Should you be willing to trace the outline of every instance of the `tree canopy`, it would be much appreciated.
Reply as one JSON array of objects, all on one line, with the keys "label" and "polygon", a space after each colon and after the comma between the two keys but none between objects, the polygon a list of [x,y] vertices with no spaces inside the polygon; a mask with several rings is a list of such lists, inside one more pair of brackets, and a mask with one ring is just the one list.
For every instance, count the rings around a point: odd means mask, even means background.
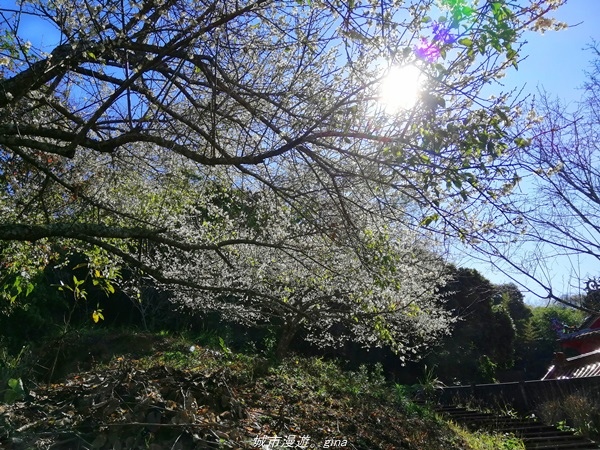
[{"label": "tree canopy", "polygon": [[[87,254],[94,275],[106,278],[109,265],[125,265],[163,285],[176,285],[182,301],[203,308],[238,310],[237,317],[282,316],[287,325],[316,323],[318,314],[330,317],[320,328],[325,330],[340,316],[371,330],[362,336],[365,343],[392,341],[400,352],[410,341],[396,341],[405,329],[416,329],[422,340],[443,330],[447,323],[438,304],[437,286],[445,281],[425,226],[465,239],[498,224],[477,220],[478,205],[502,198],[515,184],[515,172],[507,169],[506,158],[524,143],[513,126],[521,111],[509,92],[485,99],[481,91],[519,61],[520,35],[527,29],[546,29],[555,25],[546,14],[560,5],[560,0],[533,1],[523,6],[501,1],[472,4],[466,1],[361,2],[293,1],[86,0],[81,2],[25,0],[14,9],[0,8],[0,236],[5,280],[16,280],[7,290],[22,290],[29,273],[48,263],[64,247]],[[421,94],[415,106],[390,113],[379,102],[379,88],[388,68],[414,66],[421,77]],[[31,16],[53,26],[60,41],[47,50],[30,43],[20,30],[21,19]]]}]

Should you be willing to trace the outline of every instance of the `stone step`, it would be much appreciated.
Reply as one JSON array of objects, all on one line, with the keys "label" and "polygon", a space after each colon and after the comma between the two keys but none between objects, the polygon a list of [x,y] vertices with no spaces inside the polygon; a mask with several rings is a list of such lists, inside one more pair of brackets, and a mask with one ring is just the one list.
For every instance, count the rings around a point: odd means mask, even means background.
[{"label": "stone step", "polygon": [[435,411],[456,422],[472,429],[484,429],[488,431],[504,433],[511,433],[522,439],[527,450],[599,450],[600,446],[590,440],[568,431],[562,431],[553,426],[546,425],[532,419],[524,418],[517,418],[470,410],[461,407],[448,406],[435,408]]}]

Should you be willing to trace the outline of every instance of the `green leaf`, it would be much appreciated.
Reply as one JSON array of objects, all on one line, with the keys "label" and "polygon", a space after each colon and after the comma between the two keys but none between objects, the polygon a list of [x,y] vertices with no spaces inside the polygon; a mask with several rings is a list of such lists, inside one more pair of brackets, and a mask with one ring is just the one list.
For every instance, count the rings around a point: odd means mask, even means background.
[{"label": "green leaf", "polygon": [[514,139],[514,143],[520,148],[524,148],[530,146],[531,144],[531,140],[529,139],[519,137]]},{"label": "green leaf", "polygon": [[427,226],[434,222],[438,221],[440,216],[436,213],[434,214],[433,214],[424,218],[420,223],[421,226]]},{"label": "green leaf", "polygon": [[9,404],[22,399],[24,396],[25,392],[21,378],[14,379],[9,379],[7,383],[9,387],[4,394],[4,401]]},{"label": "green leaf", "polygon": [[458,43],[467,47],[471,47],[473,45],[473,41],[469,38],[462,38],[458,40]]},{"label": "green leaf", "polygon": [[466,6],[464,7],[463,7],[461,11],[464,17],[465,16],[470,16],[475,12],[473,8]]},{"label": "green leaf", "polygon": [[21,385],[22,387],[22,383],[21,379],[9,379],[8,381],[8,385],[11,389],[16,390]]},{"label": "green leaf", "polygon": [[100,319],[101,320],[104,320],[104,317],[101,309],[96,309],[98,310],[94,310],[92,314],[92,318],[94,322],[94,323],[98,323]]}]

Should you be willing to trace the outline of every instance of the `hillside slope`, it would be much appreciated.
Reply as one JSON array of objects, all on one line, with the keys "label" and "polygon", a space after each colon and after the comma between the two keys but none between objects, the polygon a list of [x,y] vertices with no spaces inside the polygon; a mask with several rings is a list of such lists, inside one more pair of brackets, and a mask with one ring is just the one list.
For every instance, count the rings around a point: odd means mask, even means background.
[{"label": "hillside slope", "polygon": [[[477,439],[460,432],[432,414],[398,397],[393,388],[385,383],[380,373],[362,368],[357,372],[343,372],[334,363],[314,358],[289,358],[275,365],[259,355],[233,353],[223,343],[216,349],[197,345],[188,340],[140,335],[98,338],[94,346],[87,344],[88,355],[95,354],[93,367],[64,377],[50,384],[25,383],[26,395],[11,404],[0,404],[0,447],[8,449],[174,449],[331,448],[437,450],[441,449],[516,448],[499,440],[487,439],[486,447],[478,447]],[[145,341],[144,351],[132,352],[127,350],[127,343]],[[83,367],[86,361],[79,352],[61,348],[62,353],[72,355]],[[61,361],[61,366],[72,367],[68,361]]]}]

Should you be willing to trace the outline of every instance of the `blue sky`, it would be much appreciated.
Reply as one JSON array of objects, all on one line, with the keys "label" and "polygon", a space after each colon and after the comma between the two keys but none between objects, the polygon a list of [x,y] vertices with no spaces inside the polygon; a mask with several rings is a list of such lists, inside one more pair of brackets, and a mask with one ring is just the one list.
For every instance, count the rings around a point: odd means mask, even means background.
[{"label": "blue sky", "polygon": [[[594,40],[600,41],[600,0],[570,0],[552,15],[571,26],[567,29],[557,32],[551,31],[544,34],[530,32],[525,35],[527,43],[522,52],[527,58],[520,63],[517,71],[510,71],[502,81],[507,87],[525,87],[525,92],[533,95],[537,94],[539,88],[543,88],[549,93],[569,103],[577,102],[581,95],[581,87],[586,79],[585,72],[590,66],[592,53],[584,48]],[[577,294],[577,283],[573,276],[599,275],[594,273],[597,268],[593,259],[576,261],[579,266],[579,272],[574,274],[571,262],[566,259],[556,259],[553,265],[546,270],[543,276],[552,280],[554,294]],[[457,262],[465,266],[475,268],[494,283],[502,283],[511,281],[507,276],[485,265],[459,258]],[[535,291],[540,292],[535,285],[524,277],[516,276],[516,279]],[[532,295],[526,295],[527,302],[537,304],[544,304]]]},{"label": "blue sky", "polygon": [[526,36],[527,43],[522,54],[528,55],[527,59],[520,64],[518,71],[510,73],[506,80],[516,85],[526,85],[529,92],[535,93],[538,85],[566,100],[574,101],[579,98],[579,88],[585,80],[584,70],[589,66],[591,52],[583,49],[594,39],[600,41],[600,0],[570,0],[552,15],[558,19],[572,26],[568,29],[557,32],[547,32],[543,34],[529,32]]}]

